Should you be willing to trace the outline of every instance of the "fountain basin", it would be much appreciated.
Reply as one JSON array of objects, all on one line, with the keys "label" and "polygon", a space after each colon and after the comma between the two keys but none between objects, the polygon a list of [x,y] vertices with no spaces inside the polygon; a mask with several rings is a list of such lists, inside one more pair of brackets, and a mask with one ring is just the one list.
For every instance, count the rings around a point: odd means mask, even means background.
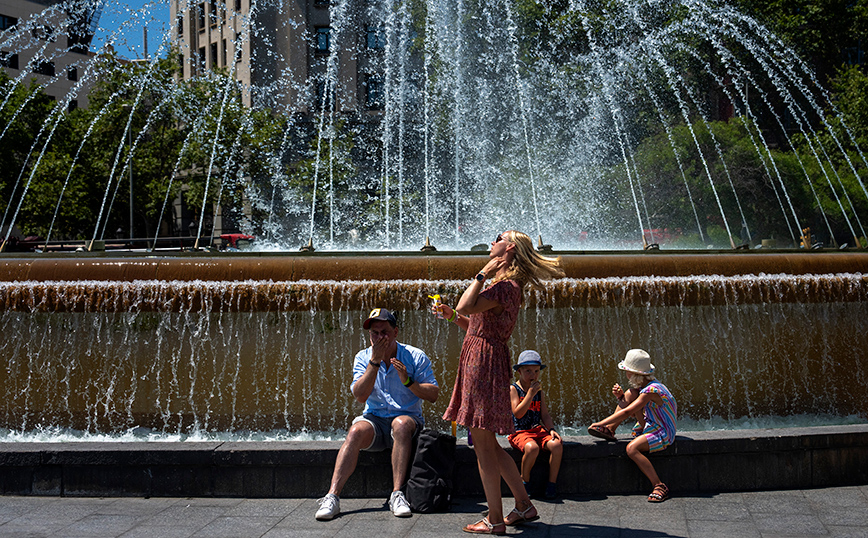
[{"label": "fountain basin", "polygon": [[[196,256],[77,256],[0,258],[0,333],[11,336],[0,349],[0,426],[16,432],[68,427],[90,433],[122,433],[138,426],[171,435],[274,430],[332,432],[343,430],[360,410],[349,394],[352,355],[368,343],[359,323],[369,309],[382,305],[399,311],[400,339],[427,351],[442,388],[440,401],[424,408],[431,426],[448,429],[440,418],[448,401],[463,334],[454,326],[430,316],[428,294],[438,292],[452,305],[487,257],[467,254],[299,255]],[[615,366],[628,348],[643,347],[652,354],[660,378],[676,395],[681,416],[699,422],[731,423],[764,417],[868,415],[858,382],[868,373],[868,275],[868,255],[860,252],[641,253],[563,255],[567,278],[547,282],[544,290],[528,293],[510,344],[512,353],[536,348],[550,367],[543,379],[550,408],[557,423],[579,428],[611,412],[611,384],[624,381]]]}]

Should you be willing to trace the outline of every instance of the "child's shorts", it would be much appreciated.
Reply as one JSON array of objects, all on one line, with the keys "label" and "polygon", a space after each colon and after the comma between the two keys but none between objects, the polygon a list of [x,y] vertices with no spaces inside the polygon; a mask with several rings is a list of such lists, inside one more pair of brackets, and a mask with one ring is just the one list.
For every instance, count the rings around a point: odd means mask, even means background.
[{"label": "child's shorts", "polygon": [[541,448],[545,448],[546,443],[553,440],[553,436],[540,425],[539,425],[527,430],[521,430],[509,435],[508,438],[509,443],[515,448],[522,452],[524,451],[524,446],[531,440],[535,441]]},{"label": "child's shorts", "polygon": [[674,440],[674,435],[670,436],[664,428],[658,426],[654,427],[646,425],[646,429],[641,433],[644,434],[649,445],[649,453],[657,452],[666,449]]}]

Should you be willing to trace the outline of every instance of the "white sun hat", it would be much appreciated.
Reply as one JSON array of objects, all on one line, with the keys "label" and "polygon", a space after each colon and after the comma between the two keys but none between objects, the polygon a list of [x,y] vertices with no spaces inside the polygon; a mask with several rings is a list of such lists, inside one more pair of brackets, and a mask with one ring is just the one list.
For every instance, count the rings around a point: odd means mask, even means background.
[{"label": "white sun hat", "polygon": [[650,361],[650,355],[645,351],[641,349],[632,349],[627,352],[624,360],[617,365],[619,369],[642,375],[651,375],[654,371],[655,367]]}]

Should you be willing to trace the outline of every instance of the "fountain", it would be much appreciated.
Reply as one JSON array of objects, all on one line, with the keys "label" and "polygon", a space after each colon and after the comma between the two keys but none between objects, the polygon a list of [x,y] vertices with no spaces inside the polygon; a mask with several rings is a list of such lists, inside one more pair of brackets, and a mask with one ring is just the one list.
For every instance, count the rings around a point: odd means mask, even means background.
[{"label": "fountain", "polygon": [[[562,250],[759,246],[763,238],[784,246],[861,246],[864,239],[865,155],[812,72],[788,47],[754,20],[725,5],[695,0],[537,5],[533,3],[427,0],[418,4],[390,0],[317,2],[299,14],[283,0],[208,1],[172,0],[172,21],[152,55],[121,69],[108,52],[123,33],[105,31],[104,46],[78,68],[76,84],[58,96],[23,165],[5,187],[6,207],[1,225],[5,247],[44,174],[60,169],[57,204],[41,209],[55,217],[41,228],[43,251],[56,236],[84,237],[90,250],[129,222],[141,248],[154,248],[161,234],[191,234],[195,247],[212,246],[217,229],[235,227],[257,238],[258,250],[416,250],[429,239],[435,248],[461,251],[488,240],[505,226],[525,230]],[[0,36],[4,54],[28,54],[36,45],[46,59],[61,61],[70,50],[28,37],[49,22],[58,34],[124,9],[124,3],[61,2]],[[105,82],[95,106],[78,125],[66,110],[90,88]],[[68,198],[94,200],[89,216],[74,225],[62,219]],[[122,29],[136,26],[165,4],[146,0],[145,7],[128,13]],[[97,166],[88,161],[91,142],[115,123]],[[70,126],[78,133],[58,158],[56,144]],[[175,139],[160,140],[167,114],[173,114]],[[35,73],[29,63],[14,72],[19,83]],[[15,103],[11,85],[3,90],[3,108]],[[43,89],[56,89],[57,79],[38,79]],[[146,162],[161,161],[157,172]]]},{"label": "fountain", "polygon": [[[243,437],[248,432],[332,432],[341,430],[357,410],[346,388],[352,353],[367,344],[358,322],[367,309],[386,304],[400,312],[402,338],[427,350],[445,387],[454,379],[461,336],[458,330],[427,313],[427,295],[436,292],[453,304],[484,257],[456,253],[420,255],[206,255],[101,257],[44,255],[3,259],[0,274],[0,332],[19,336],[4,345],[2,426],[18,432],[55,428],[118,434],[137,428],[150,435],[209,437],[228,433]],[[546,383],[554,417],[567,428],[577,428],[605,412],[609,405],[608,387],[619,378],[615,365],[626,348],[644,346],[651,351],[667,384],[680,395],[682,419],[697,428],[765,424],[783,417],[824,417],[823,422],[847,421],[868,411],[858,395],[858,381],[864,373],[868,278],[859,271],[868,264],[868,253],[651,253],[642,254],[592,253],[562,256],[567,276],[530,295],[511,343],[514,353],[526,348],[539,349],[554,373]],[[445,429],[439,418],[446,400],[426,409],[430,423]]]},{"label": "fountain", "polygon": [[[290,64],[272,77],[237,83],[234,62],[226,62],[229,75],[183,72],[178,78],[210,85],[183,117],[176,151],[160,158],[169,163],[146,252],[3,254],[0,258],[0,355],[0,425],[12,433],[68,430],[99,434],[210,437],[258,432],[339,432],[356,411],[347,391],[350,356],[366,343],[358,322],[369,307],[385,305],[401,311],[402,339],[428,351],[444,388],[454,379],[460,332],[427,314],[427,295],[436,291],[452,303],[484,258],[466,251],[505,228],[519,228],[551,243],[564,260],[567,276],[530,295],[511,343],[513,351],[535,347],[549,363],[548,393],[557,422],[576,429],[607,412],[617,359],[631,346],[649,349],[667,385],[677,394],[686,425],[728,427],[796,416],[834,423],[868,415],[857,384],[866,373],[866,253],[807,250],[815,244],[860,246],[865,233],[859,218],[865,159],[845,124],[832,129],[820,105],[828,97],[801,61],[761,25],[731,9],[696,1],[628,3],[597,18],[596,7],[580,1],[546,15],[562,24],[534,42],[528,18],[513,3],[430,0],[414,8],[405,2],[335,2],[328,11],[330,33],[307,78]],[[178,44],[197,7],[179,1],[180,22],[166,32],[156,56],[142,62],[91,117],[63,168],[66,189],[90,138],[126,99],[121,134],[113,146],[85,246],[92,251],[114,227],[129,172],[163,114],[192,98],[170,77],[161,77],[160,52]],[[256,236],[259,252],[171,254],[153,248],[182,176],[202,192],[191,227],[196,241],[210,238],[205,221],[237,202],[240,231]],[[105,75],[105,65],[93,59],[74,88],[54,106],[12,190],[2,224],[5,246],[64,120],[69,98]],[[260,62],[277,62],[286,51],[256,13],[289,18],[285,2],[251,1],[245,16],[223,5],[238,24],[235,60],[256,37]],[[375,45],[365,53],[367,74],[383,83],[382,101],[364,109],[346,88],[343,69],[355,46],[350,26],[361,21],[373,24]],[[772,206],[748,207],[716,121],[738,130],[764,172],[761,194]],[[269,153],[249,140],[259,121],[252,109],[268,106],[277,119]],[[672,251],[687,236],[692,247],[758,247],[767,236],[802,250]],[[801,135],[795,178],[780,166],[779,146],[793,145],[794,130]],[[704,101],[712,95],[734,111],[728,115],[709,112]],[[678,172],[652,182],[657,158]],[[796,187],[809,191],[822,211],[806,215],[814,202],[795,198]],[[662,142],[666,155],[645,151],[650,132]],[[444,404],[444,400],[426,411],[436,427]],[[819,198],[835,200],[836,215],[825,212]],[[702,84],[686,79],[685,72],[704,73]],[[691,40],[701,40],[708,54],[699,54]],[[197,153],[202,178],[188,161]],[[562,27],[567,18],[577,25],[570,33]],[[712,239],[708,222],[722,235]],[[593,252],[589,248],[633,250]]]}]

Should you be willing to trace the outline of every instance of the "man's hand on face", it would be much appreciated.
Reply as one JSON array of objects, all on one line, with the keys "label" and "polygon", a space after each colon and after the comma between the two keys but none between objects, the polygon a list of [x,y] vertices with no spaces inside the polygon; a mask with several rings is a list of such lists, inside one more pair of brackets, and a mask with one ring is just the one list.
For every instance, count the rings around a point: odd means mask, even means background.
[{"label": "man's hand on face", "polygon": [[377,363],[384,361],[388,361],[397,337],[397,328],[393,327],[387,321],[376,321],[370,324],[369,335],[372,347],[372,362]]}]

